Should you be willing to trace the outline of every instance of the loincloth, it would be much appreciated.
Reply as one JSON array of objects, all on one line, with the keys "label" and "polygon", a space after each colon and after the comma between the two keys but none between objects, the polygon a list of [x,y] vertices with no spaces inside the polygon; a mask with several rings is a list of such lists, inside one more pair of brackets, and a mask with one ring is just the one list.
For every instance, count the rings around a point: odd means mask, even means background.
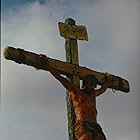
[{"label": "loincloth", "polygon": [[78,140],[80,137],[88,132],[89,134],[89,132],[92,133],[93,138],[94,138],[100,134],[103,135],[104,139],[105,140],[106,140],[106,138],[102,130],[101,126],[97,123],[95,122],[96,123],[91,123],[87,121],[79,121],[75,123],[75,135]]}]

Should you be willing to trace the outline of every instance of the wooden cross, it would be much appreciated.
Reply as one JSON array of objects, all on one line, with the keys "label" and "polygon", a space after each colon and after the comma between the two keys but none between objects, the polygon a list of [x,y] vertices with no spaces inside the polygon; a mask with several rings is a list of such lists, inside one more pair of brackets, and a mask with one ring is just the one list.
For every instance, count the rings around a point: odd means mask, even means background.
[{"label": "wooden cross", "polygon": [[[48,71],[48,67],[49,65],[53,67],[58,70],[61,74],[66,75],[69,80],[79,87],[80,87],[80,80],[81,80],[87,75],[93,75],[97,78],[98,82],[97,84],[101,85],[105,83],[106,79],[106,74],[101,72],[99,72],[89,69],[85,67],[79,66],[78,57],[78,50],[77,39],[84,40],[88,40],[87,34],[85,26],[76,26],[75,24],[75,20],[69,18],[65,20],[65,23],[60,22],[59,25],[60,35],[64,37],[65,37],[66,60],[66,62],[65,62],[47,57],[47,62],[42,59],[39,54],[36,54],[32,52],[25,51],[22,49],[18,49],[11,47],[6,47],[4,51],[4,57],[9,60],[12,60],[20,64],[24,64],[35,67],[36,68],[42,70]],[[74,127],[75,115],[72,107],[71,100],[69,94],[67,94],[66,101],[67,101],[68,119],[68,125],[69,139],[71,140],[75,140],[74,131]],[[123,92],[129,92],[129,85],[128,81],[118,76],[112,75],[110,75],[116,79],[109,89],[110,88],[115,90],[119,90]]]}]

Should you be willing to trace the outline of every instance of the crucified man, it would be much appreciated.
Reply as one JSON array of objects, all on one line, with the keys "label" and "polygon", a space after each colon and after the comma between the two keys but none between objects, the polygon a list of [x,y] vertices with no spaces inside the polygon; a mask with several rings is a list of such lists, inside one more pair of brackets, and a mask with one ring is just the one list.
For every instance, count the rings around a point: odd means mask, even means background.
[{"label": "crucified man", "polygon": [[[91,75],[87,75],[83,81],[83,83],[82,88],[80,88],[75,85],[62,76],[61,75],[58,70],[48,65],[48,69],[51,74],[58,80],[59,80],[62,85],[68,90],[72,100],[72,104],[74,109],[76,120],[75,124],[75,128],[74,130],[76,139],[79,140],[106,140],[106,138],[103,132],[101,127],[97,122],[97,118],[96,101],[96,97],[100,96],[101,95],[105,92],[107,88],[111,86],[112,82],[114,81],[111,77],[111,76],[107,74],[107,78],[108,80],[98,89],[96,89],[97,84],[97,80],[95,76]],[[46,58],[47,61],[47,56],[45,56]]]}]

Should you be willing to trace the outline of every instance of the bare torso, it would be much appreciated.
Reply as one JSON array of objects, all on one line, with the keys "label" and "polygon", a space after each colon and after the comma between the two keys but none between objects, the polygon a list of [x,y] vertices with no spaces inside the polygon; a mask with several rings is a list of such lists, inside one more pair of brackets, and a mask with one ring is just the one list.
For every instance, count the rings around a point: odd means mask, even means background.
[{"label": "bare torso", "polygon": [[[74,109],[76,117],[76,121],[82,121],[95,122],[97,121],[96,118],[97,113],[96,108],[96,98],[95,94],[89,95],[85,95],[87,94],[83,91],[85,90],[81,90],[81,92],[76,94],[71,93],[71,96]],[[92,91],[93,93],[95,92],[93,91]]]}]

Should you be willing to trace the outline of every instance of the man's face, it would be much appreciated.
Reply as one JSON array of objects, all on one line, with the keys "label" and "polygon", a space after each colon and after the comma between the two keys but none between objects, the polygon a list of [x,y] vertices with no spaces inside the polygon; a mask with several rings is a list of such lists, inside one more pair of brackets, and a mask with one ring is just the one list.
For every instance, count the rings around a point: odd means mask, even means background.
[{"label": "man's face", "polygon": [[96,88],[96,84],[93,80],[89,79],[88,79],[86,83],[86,88],[90,89],[95,88]]}]

